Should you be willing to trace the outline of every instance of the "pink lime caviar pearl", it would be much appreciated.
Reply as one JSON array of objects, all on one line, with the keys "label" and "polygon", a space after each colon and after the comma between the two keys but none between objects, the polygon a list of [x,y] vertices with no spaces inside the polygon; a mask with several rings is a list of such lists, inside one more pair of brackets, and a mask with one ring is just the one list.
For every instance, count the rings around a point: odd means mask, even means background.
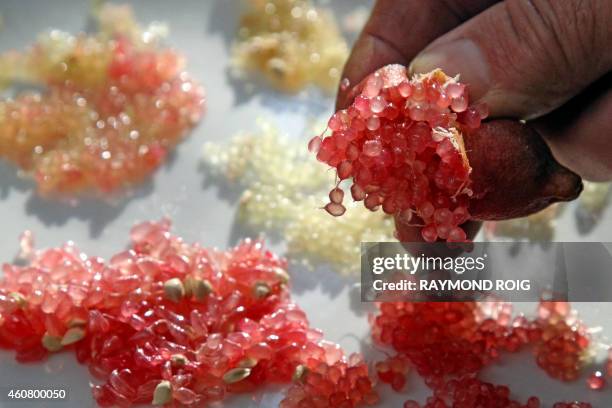
[{"label": "pink lime caviar pearl", "polygon": [[[190,244],[170,232],[170,222],[163,220],[159,222],[144,222],[133,227],[130,234],[131,245],[108,260],[85,255],[72,243],[56,248],[34,252],[27,266],[6,265],[0,285],[0,346],[15,350],[17,360],[23,362],[39,361],[62,349],[70,350],[103,383],[92,386],[93,397],[100,406],[125,406],[146,403],[198,406],[222,400],[234,393],[248,393],[272,384],[289,384],[298,375],[281,406],[293,408],[301,407],[312,399],[324,399],[332,407],[343,401],[353,407],[360,401],[376,401],[378,397],[362,357],[356,354],[346,357],[339,345],[324,340],[320,331],[310,326],[306,315],[291,299],[286,261],[266,249],[261,241],[245,240],[227,251],[205,248],[198,244]],[[336,191],[334,199],[340,201],[342,193]],[[304,384],[319,384],[313,387]]]},{"label": "pink lime caviar pearl", "polygon": [[[362,90],[347,109],[336,112],[330,119],[328,125],[331,134],[322,138],[316,158],[335,169],[340,180],[351,180],[351,196],[356,201],[363,201],[366,208],[376,212],[380,207],[385,213],[396,216],[409,210],[423,220],[421,235],[426,242],[434,242],[439,239],[455,242],[463,242],[469,240],[461,226],[470,217],[468,211],[470,192],[470,167],[464,152],[460,149],[462,129],[477,129],[488,113],[485,105],[470,106],[465,86],[454,81],[439,71],[411,79],[396,70],[391,74],[384,67],[364,80]],[[333,216],[344,215],[344,208],[333,202],[323,208]],[[445,215],[434,219],[434,210]],[[308,146],[312,150],[311,145],[320,143],[315,138]]]}]

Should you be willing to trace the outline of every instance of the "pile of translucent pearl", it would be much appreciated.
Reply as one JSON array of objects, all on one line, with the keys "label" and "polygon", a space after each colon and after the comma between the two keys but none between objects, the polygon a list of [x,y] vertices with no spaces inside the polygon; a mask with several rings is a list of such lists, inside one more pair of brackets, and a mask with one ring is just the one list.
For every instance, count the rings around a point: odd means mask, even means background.
[{"label": "pile of translucent pearl", "polygon": [[[591,352],[591,338],[586,327],[578,320],[575,313],[566,302],[541,301],[537,316],[531,320],[522,315],[512,316],[512,303],[493,301],[483,302],[385,303],[378,304],[379,312],[371,318],[372,334],[375,342],[391,348],[395,353],[375,365],[380,380],[399,392],[403,390],[409,376],[415,371],[434,393],[422,405],[414,400],[405,401],[404,408],[472,407],[479,404],[483,406],[537,408],[541,406],[540,397],[532,396],[523,404],[513,399],[513,394],[508,386],[488,383],[480,380],[482,371],[500,358],[502,353],[513,353],[533,349],[538,366],[552,377],[564,381],[574,381],[585,364],[585,356]],[[602,373],[598,372],[589,377],[586,384],[592,389],[601,389],[605,383]],[[553,407],[590,408],[590,403],[559,402]]]},{"label": "pile of translucent pearl", "polygon": [[329,92],[336,90],[343,65],[348,55],[348,47],[338,28],[337,23],[332,14],[323,8],[314,6],[309,0],[270,0],[248,2],[248,9],[242,17],[237,39],[233,46],[233,65],[239,75],[255,72],[259,73],[272,85],[281,91],[295,92],[313,84]]},{"label": "pile of translucent pearl", "polygon": [[[362,83],[360,92],[349,107],[335,113],[327,123],[332,135],[322,138],[318,136],[309,141],[309,150],[317,154],[317,159],[335,168],[339,180],[352,179],[351,194],[354,201],[364,201],[365,207],[373,211],[381,207],[384,212],[399,218],[409,224],[416,214],[424,223],[414,222],[422,227],[421,233],[425,241],[432,242],[439,238],[449,241],[461,242],[467,239],[460,225],[470,217],[467,208],[471,193],[470,166],[463,147],[462,130],[472,130],[478,128],[482,119],[487,115],[486,106],[469,106],[466,87],[438,70],[409,79],[403,66],[388,66],[372,74]],[[343,190],[337,187],[329,193],[330,202],[324,207],[332,216],[344,215]]]},{"label": "pile of translucent pearl", "polygon": [[288,253],[292,258],[310,267],[321,264],[330,264],[334,270],[344,274],[357,274],[360,267],[360,242],[380,242],[393,240],[393,221],[382,212],[371,212],[358,205],[351,205],[343,218],[330,217],[319,209],[324,206],[329,184],[334,182],[334,175],[329,172],[304,149],[303,142],[284,137],[271,123],[259,120],[259,131],[237,135],[227,144],[205,143],[202,160],[209,178],[228,182],[241,191],[238,221],[256,232],[280,233],[285,239]]},{"label": "pile of translucent pearl", "polygon": [[[323,340],[321,332],[310,327],[305,314],[290,298],[286,262],[264,248],[261,242],[247,240],[226,252],[204,248],[197,244],[189,244],[169,231],[169,221],[141,223],[132,229],[130,248],[118,253],[108,262],[82,253],[71,242],[62,247],[29,253],[31,260],[27,266],[5,265],[0,286],[0,346],[16,350],[20,362],[43,360],[48,354],[68,350],[74,351],[79,362],[87,364],[91,374],[104,382],[92,387],[93,396],[101,406],[127,406],[138,403],[197,405],[223,400],[230,393],[252,392],[266,384],[290,382],[294,379],[302,397],[311,392],[316,396],[325,395],[324,390],[307,386],[310,371],[323,370],[338,374],[312,375],[319,381],[327,381],[340,390],[346,385],[345,375],[363,377],[369,384],[369,393],[358,394],[360,400],[374,397],[365,362],[357,356],[346,359],[338,345]],[[285,406],[297,407],[300,401],[293,391]]]},{"label": "pile of translucent pearl", "polygon": [[47,91],[22,94],[0,102],[0,156],[19,166],[36,181],[41,194],[69,194],[89,191],[106,193],[140,182],[162,163],[168,153],[202,117],[204,110],[204,90],[183,71],[184,61],[176,52],[161,45],[162,28],[155,24],[144,31],[136,24],[128,7],[108,4],[102,7],[98,15],[99,33],[73,35],[55,30],[41,36],[35,44],[23,52],[12,51],[0,56],[1,82],[6,85],[16,81],[44,85]]}]

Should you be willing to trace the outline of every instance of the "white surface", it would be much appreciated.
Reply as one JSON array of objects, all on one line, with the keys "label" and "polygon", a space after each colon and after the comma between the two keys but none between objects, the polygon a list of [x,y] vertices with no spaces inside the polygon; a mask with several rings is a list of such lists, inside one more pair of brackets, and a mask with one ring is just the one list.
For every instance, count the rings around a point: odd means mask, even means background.
[{"label": "white surface", "polygon": [[[305,100],[280,95],[258,87],[254,96],[246,95],[240,85],[232,84],[227,75],[229,43],[233,36],[237,18],[235,1],[222,0],[212,1],[193,0],[167,1],[140,0],[133,2],[137,18],[143,23],[155,20],[168,21],[170,29],[169,43],[182,51],[187,57],[189,71],[206,86],[208,95],[208,113],[201,124],[186,141],[179,146],[169,163],[159,170],[146,185],[137,188],[133,197],[111,204],[95,201],[86,201],[74,207],[38,198],[33,192],[32,183],[18,179],[16,169],[0,162],[0,261],[10,261],[16,253],[18,235],[25,229],[33,230],[38,248],[54,246],[71,239],[89,254],[107,257],[127,245],[128,231],[135,222],[167,216],[172,218],[175,232],[190,241],[199,241],[208,246],[228,247],[244,234],[235,223],[236,194],[207,185],[198,165],[202,144],[206,141],[224,141],[238,131],[255,128],[255,119],[260,116],[271,118],[284,132],[300,136],[308,118],[330,113],[333,107],[332,99]],[[339,342],[347,351],[363,351],[370,356],[375,354],[369,343],[366,313],[368,306],[359,304],[359,292],[350,281],[322,268],[316,272],[293,271],[295,299],[307,311],[313,325],[324,330],[328,339]],[[54,27],[73,32],[85,28],[89,2],[84,0],[55,0],[51,1],[1,0],[0,8],[5,27],[0,33],[0,51],[22,47],[32,42],[38,32]],[[95,406],[88,385],[91,378],[85,366],[78,365],[70,352],[54,356],[44,364],[18,365],[12,353],[0,351],[0,385],[7,387],[34,387],[38,385],[65,385],[70,391],[70,407]],[[575,399],[591,401],[597,407],[612,407],[612,392],[588,392],[582,380],[570,385],[552,380],[536,368],[530,353],[524,353],[518,357],[504,357],[501,363],[489,369],[487,379],[509,383],[521,402],[534,393],[548,402]],[[565,212],[556,237],[561,241],[584,240],[612,241],[610,211],[604,220],[587,236],[576,235],[572,209]],[[423,401],[430,391],[413,374],[403,395],[397,395],[386,386],[382,388],[384,406],[398,406],[408,397]],[[603,326],[606,334],[612,338],[611,306],[607,304],[585,304],[578,306],[589,324]],[[265,393],[254,398],[242,397],[229,399],[224,406],[275,406],[279,393]],[[334,5],[343,14],[354,0],[334,1]],[[1,408],[32,406],[24,403],[10,405],[0,402]]]}]

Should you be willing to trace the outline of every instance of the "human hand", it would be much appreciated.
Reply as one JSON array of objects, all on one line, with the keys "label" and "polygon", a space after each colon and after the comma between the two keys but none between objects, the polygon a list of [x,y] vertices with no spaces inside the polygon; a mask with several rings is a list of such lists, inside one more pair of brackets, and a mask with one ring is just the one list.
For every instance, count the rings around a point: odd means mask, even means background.
[{"label": "human hand", "polygon": [[[469,84],[470,98],[488,103],[491,118],[510,117],[524,119],[543,136],[558,161],[586,178],[602,181],[612,179],[612,145],[610,141],[612,126],[606,119],[612,116],[611,68],[612,64],[612,32],[607,24],[612,20],[612,3],[604,0],[566,1],[528,0],[510,0],[503,2],[488,0],[401,1],[379,0],[346,65],[344,75],[354,84],[379,67],[392,63],[410,64],[411,72],[427,72],[438,66],[451,75],[460,73],[462,82]],[[339,91],[337,105],[344,108],[350,102],[350,89]]]}]

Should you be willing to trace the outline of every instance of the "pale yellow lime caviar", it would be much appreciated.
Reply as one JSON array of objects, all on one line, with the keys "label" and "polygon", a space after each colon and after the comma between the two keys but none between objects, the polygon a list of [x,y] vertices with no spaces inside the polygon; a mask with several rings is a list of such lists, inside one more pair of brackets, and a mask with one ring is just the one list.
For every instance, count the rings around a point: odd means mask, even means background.
[{"label": "pale yellow lime caviar", "polygon": [[210,143],[205,144],[203,162],[211,175],[224,178],[243,189],[239,209],[239,221],[254,230],[265,232],[278,232],[286,238],[287,253],[291,259],[313,266],[319,264],[329,264],[337,271],[344,274],[358,274],[360,269],[360,241],[395,241],[393,220],[381,211],[372,212],[364,208],[362,203],[353,203],[348,193],[344,200],[347,210],[343,217],[333,217],[321,209],[328,201],[329,185],[335,183],[335,173],[330,171],[307,151],[305,140],[293,141],[279,135],[277,129],[268,123],[260,121],[260,130],[255,133],[238,135],[232,139],[229,146]]},{"label": "pale yellow lime caviar", "polygon": [[241,17],[237,38],[232,48],[232,62],[238,74],[259,72],[277,89],[288,92],[297,92],[309,84],[314,84],[329,92],[335,91],[339,82],[343,64],[348,56],[348,47],[338,28],[336,20],[328,10],[315,6],[308,0],[247,0],[245,13]]},{"label": "pale yellow lime caviar", "polygon": [[561,213],[562,208],[562,204],[556,203],[534,214],[525,217],[502,221],[490,221],[485,223],[485,237],[492,240],[496,237],[518,239],[526,239],[532,241],[549,241],[554,238],[556,226],[556,220]]},{"label": "pale yellow lime caviar", "polygon": [[579,198],[579,205],[593,216],[597,217],[601,214],[608,204],[610,192],[610,187],[612,183],[600,183],[584,181],[583,180],[584,188]]}]

